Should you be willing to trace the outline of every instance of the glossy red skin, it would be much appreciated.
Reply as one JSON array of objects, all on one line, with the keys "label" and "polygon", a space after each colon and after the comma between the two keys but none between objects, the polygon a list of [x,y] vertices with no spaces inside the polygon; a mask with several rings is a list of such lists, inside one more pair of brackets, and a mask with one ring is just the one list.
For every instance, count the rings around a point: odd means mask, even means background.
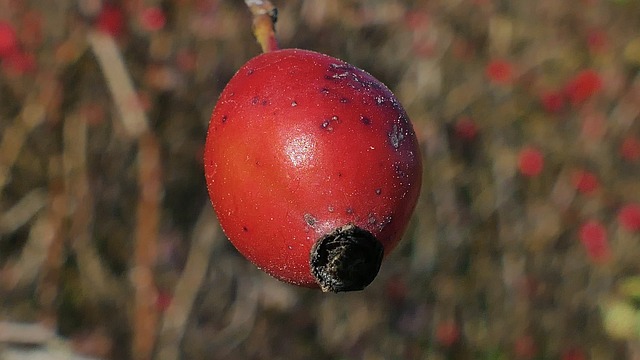
[{"label": "glossy red skin", "polygon": [[205,174],[210,197],[224,232],[241,254],[267,273],[283,281],[307,287],[318,287],[310,271],[309,259],[311,247],[318,238],[345,224],[352,223],[373,233],[382,244],[386,255],[395,247],[405,230],[419,195],[422,170],[420,152],[413,128],[404,110],[387,88],[367,73],[335,58],[306,50],[284,49],[259,55],[248,62],[235,74],[222,93],[210,120],[204,155]]}]

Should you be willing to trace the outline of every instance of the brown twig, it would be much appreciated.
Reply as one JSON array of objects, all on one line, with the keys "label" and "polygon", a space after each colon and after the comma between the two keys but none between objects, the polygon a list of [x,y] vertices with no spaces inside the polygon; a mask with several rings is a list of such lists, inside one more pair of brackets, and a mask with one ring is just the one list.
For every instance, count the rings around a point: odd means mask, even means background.
[{"label": "brown twig", "polygon": [[155,136],[147,131],[139,140],[138,165],[139,198],[137,212],[137,220],[135,238],[134,262],[135,266],[132,270],[132,279],[135,291],[133,322],[134,331],[133,344],[133,359],[150,359],[154,348],[158,315],[155,303],[157,293],[153,278],[153,270],[156,260],[162,186],[161,178],[160,151],[159,144]]},{"label": "brown twig", "polygon": [[46,191],[40,188],[41,189],[34,189],[27,194],[17,203],[11,208],[5,211],[0,217],[0,234],[11,233],[26,223],[38,213],[46,204]]},{"label": "brown twig", "polygon": [[91,242],[94,217],[94,200],[89,188],[86,159],[87,135],[86,120],[78,114],[71,114],[64,119],[64,144],[63,161],[65,184],[65,191],[67,195],[67,210],[71,215],[71,222],[68,235],[71,240],[71,245],[77,256],[79,272],[85,289],[91,289],[88,293],[95,299],[119,298],[117,289],[123,288],[116,284],[116,280],[111,277]]},{"label": "brown twig", "polygon": [[180,358],[180,345],[185,329],[188,317],[191,312],[195,299],[201,287],[206,275],[213,248],[224,239],[216,222],[212,221],[213,213],[211,206],[207,202],[201,212],[194,229],[186,265],[174,290],[174,294],[171,304],[167,309],[162,320],[162,325],[158,338],[158,346],[157,359],[162,360],[176,360]]},{"label": "brown twig", "polygon": [[148,130],[148,123],[146,115],[139,103],[138,96],[121,54],[113,37],[105,33],[99,32],[91,32],[88,36],[88,40],[92,50],[96,57],[102,71],[119,113],[126,132],[131,137],[136,138]]},{"label": "brown twig", "polygon": [[45,317],[55,317],[56,306],[55,301],[56,299],[60,273],[63,263],[63,257],[65,238],[63,231],[63,223],[65,219],[66,212],[67,196],[65,192],[63,175],[60,170],[62,161],[61,156],[55,156],[50,159],[49,164],[49,205],[47,217],[48,217],[51,229],[49,235],[51,238],[48,244],[46,256],[43,266],[43,270],[38,285],[38,297],[42,311]]},{"label": "brown twig", "polygon": [[37,96],[34,94],[28,97],[23,107],[21,112],[11,125],[4,130],[3,136],[0,142],[0,194],[10,179],[9,171],[13,166],[30,132],[43,121],[45,113],[45,106]]},{"label": "brown twig", "polygon": [[226,357],[232,353],[250,334],[251,330],[255,325],[260,293],[259,287],[249,278],[239,276],[236,278],[237,286],[237,292],[234,303],[229,310],[230,320],[228,325],[216,333],[215,337],[211,342],[212,347],[217,349],[219,356]]},{"label": "brown twig", "polygon": [[93,32],[88,35],[89,43],[96,57],[120,114],[121,120],[128,135],[138,139],[138,179],[140,192],[137,213],[137,222],[135,234],[134,266],[131,278],[135,289],[133,313],[133,358],[138,359],[147,359],[151,358],[155,342],[156,325],[158,316],[154,302],[157,294],[153,279],[153,268],[155,264],[160,212],[160,204],[162,188],[160,173],[160,151],[158,142],[154,134],[150,131],[146,115],[138,102],[138,97],[120,51],[112,37],[106,33]]},{"label": "brown twig", "polygon": [[253,32],[257,41],[261,46],[263,52],[268,52],[278,50],[279,46],[275,34],[275,24],[277,21],[277,9],[269,0],[245,0],[246,4],[253,16]]}]

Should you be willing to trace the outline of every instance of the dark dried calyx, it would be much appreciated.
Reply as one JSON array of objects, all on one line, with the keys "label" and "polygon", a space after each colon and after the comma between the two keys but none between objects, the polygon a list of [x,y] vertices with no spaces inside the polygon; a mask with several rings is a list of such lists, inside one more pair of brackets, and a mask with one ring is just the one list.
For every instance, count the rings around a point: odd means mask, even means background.
[{"label": "dark dried calyx", "polygon": [[339,228],[317,240],[310,253],[310,261],[311,271],[323,292],[341,292],[362,290],[374,280],[380,268],[384,251],[382,244],[377,240],[373,234],[352,224],[348,224]]}]

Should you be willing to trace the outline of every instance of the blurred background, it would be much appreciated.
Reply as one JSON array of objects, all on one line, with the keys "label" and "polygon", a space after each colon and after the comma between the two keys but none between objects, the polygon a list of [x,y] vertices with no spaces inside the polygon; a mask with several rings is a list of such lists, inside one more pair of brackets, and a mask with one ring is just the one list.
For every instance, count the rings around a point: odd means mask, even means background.
[{"label": "blurred background", "polygon": [[244,62],[261,52],[251,33],[251,16],[242,0],[56,0],[0,0],[0,358],[204,359],[640,359],[640,0],[501,1],[493,0],[307,0],[273,1],[280,11],[277,29],[281,46],[305,48],[333,55],[364,69],[388,85],[404,104],[421,142],[425,166],[423,190],[415,215],[401,245],[387,258],[376,280],[362,292],[329,294],[279,283],[242,258],[220,232],[206,193],[201,157],[209,116],[224,85]]}]

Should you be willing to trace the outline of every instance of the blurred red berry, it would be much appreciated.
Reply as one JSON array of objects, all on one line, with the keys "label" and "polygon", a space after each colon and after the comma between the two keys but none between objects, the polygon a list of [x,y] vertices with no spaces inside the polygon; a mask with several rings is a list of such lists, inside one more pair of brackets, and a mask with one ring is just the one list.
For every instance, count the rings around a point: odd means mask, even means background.
[{"label": "blurred red berry", "polygon": [[8,56],[18,51],[18,43],[16,33],[13,27],[9,24],[5,22],[0,21],[0,59]]},{"label": "blurred red berry", "polygon": [[187,50],[182,50],[177,53],[176,58],[176,62],[179,69],[184,72],[191,72],[196,68],[197,64],[197,56],[194,52]]},{"label": "blurred red berry", "polygon": [[640,140],[635,137],[629,136],[624,139],[620,146],[619,152],[623,159],[627,160],[632,162],[640,160]]},{"label": "blurred red berry", "polygon": [[540,97],[540,101],[543,108],[547,113],[555,114],[561,112],[565,105],[565,99],[562,92],[556,91],[548,91],[543,93]]},{"label": "blurred red berry", "polygon": [[591,69],[587,69],[579,73],[572,79],[568,82],[565,88],[565,91],[571,102],[575,105],[581,104],[596,94],[601,90],[603,85],[601,77],[597,72]]},{"label": "blurred red berry", "polygon": [[110,35],[117,38],[124,33],[125,25],[125,21],[124,14],[121,8],[117,6],[106,3],[103,7],[96,21],[96,25],[97,29]]},{"label": "blurred red berry", "polygon": [[164,12],[160,8],[156,7],[151,7],[143,10],[140,16],[140,23],[143,28],[147,31],[157,31],[161,29],[165,26],[166,22],[166,17]]},{"label": "blurred red berry", "polygon": [[607,233],[605,227],[599,222],[595,220],[589,220],[580,227],[579,233],[579,237],[590,259],[595,262],[603,262],[608,261],[611,255],[609,247]]},{"label": "blurred red berry", "polygon": [[22,75],[34,72],[37,68],[35,56],[33,54],[20,51],[16,51],[10,55],[5,58],[2,64],[4,70],[8,73],[15,75]]},{"label": "blurred red berry", "polygon": [[625,229],[632,232],[636,232],[640,231],[640,203],[632,203],[624,206],[619,210],[618,215],[618,220],[621,226]]},{"label": "blurred red berry", "polygon": [[531,359],[535,357],[537,353],[537,347],[535,341],[532,336],[526,335],[520,337],[515,341],[514,346],[514,351],[516,359]]},{"label": "blurred red berry", "polygon": [[417,30],[422,30],[427,28],[430,23],[430,19],[428,13],[425,11],[414,10],[416,11],[409,11],[405,16],[405,20],[404,25],[408,27],[409,29],[414,31]]},{"label": "blurred red berry", "polygon": [[577,170],[572,173],[571,178],[572,185],[580,192],[584,194],[590,194],[594,192],[599,188],[600,184],[597,176],[593,173],[589,171],[583,170]]},{"label": "blurred red berry", "polygon": [[602,53],[606,51],[609,41],[606,32],[600,29],[593,29],[588,31],[587,38],[587,42],[589,49],[592,53]]},{"label": "blurred red berry", "polygon": [[457,324],[453,320],[449,320],[444,322],[439,323],[436,328],[436,334],[435,334],[437,342],[441,345],[447,347],[451,346],[457,342],[460,336],[460,330]]},{"label": "blurred red berry", "polygon": [[570,348],[562,352],[561,356],[561,360],[586,360],[587,358],[585,354],[581,349],[577,348]]},{"label": "blurred red berry", "polygon": [[513,73],[514,73],[512,64],[505,60],[497,59],[491,61],[487,66],[485,70],[486,75],[490,81],[496,84],[505,85],[511,83],[513,79]]},{"label": "blurred red berry", "polygon": [[435,39],[417,39],[412,43],[412,48],[413,54],[420,58],[428,58],[432,57],[436,54],[437,46]]},{"label": "blurred red berry", "polygon": [[157,294],[155,304],[156,302],[156,308],[159,312],[163,312],[166,311],[171,304],[173,298],[172,294],[166,291],[159,290]]},{"label": "blurred red berry", "polygon": [[474,44],[470,42],[465,39],[459,38],[453,39],[452,48],[452,54],[456,59],[461,60],[469,60],[473,58],[475,54]]},{"label": "blurred red berry", "polygon": [[474,120],[468,116],[464,116],[459,118],[455,125],[455,136],[460,139],[469,141],[475,139],[478,133],[478,129],[476,124]]},{"label": "blurred red berry", "polygon": [[524,175],[530,177],[536,176],[540,174],[543,169],[544,163],[544,159],[541,151],[533,147],[527,147],[520,151],[518,162],[518,167],[520,172]]}]

